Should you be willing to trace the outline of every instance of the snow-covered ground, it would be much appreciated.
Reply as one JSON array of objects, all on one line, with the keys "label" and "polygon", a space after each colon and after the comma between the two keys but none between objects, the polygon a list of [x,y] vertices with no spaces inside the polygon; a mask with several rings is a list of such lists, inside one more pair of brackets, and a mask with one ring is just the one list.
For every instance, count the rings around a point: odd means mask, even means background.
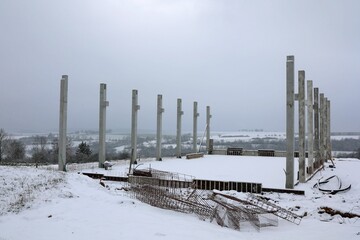
[{"label": "snow-covered ground", "polygon": [[286,138],[286,134],[283,132],[245,132],[239,131],[241,132],[224,132],[212,133],[211,137],[214,141],[218,141],[231,142],[242,140],[240,141],[250,141],[257,138],[273,140],[281,140]]},{"label": "snow-covered ground", "polygon": [[[219,142],[221,141],[225,142],[244,141],[251,141],[255,139],[259,139],[276,140],[282,140],[286,139],[286,133],[284,132],[251,132],[242,131],[238,132],[213,132],[211,136],[211,137],[215,142]],[[343,135],[332,135],[331,138],[333,140],[354,139],[359,139],[360,137],[359,135],[355,135],[345,134]],[[297,134],[294,135],[297,136]]]},{"label": "snow-covered ground", "polygon": [[[144,159],[139,161],[138,169],[145,168],[153,168],[155,169],[192,175],[198,179],[219,180],[231,181],[252,182],[263,183],[263,187],[283,188],[285,184],[285,175],[284,171],[285,167],[285,158],[269,157],[257,157],[229,156],[225,155],[221,156],[217,155],[207,155],[203,158],[193,159],[191,160],[171,158],[164,158],[164,161],[153,161],[153,159]],[[83,169],[84,172],[105,173],[106,175],[119,176],[125,175],[128,171],[129,165],[129,161],[120,161],[115,163],[111,170],[106,171],[98,168]],[[295,164],[295,170],[297,173],[298,164]],[[299,161],[296,157],[295,162]]]},{"label": "snow-covered ground", "polygon": [[[319,207],[328,207],[345,212],[360,214],[360,160],[335,160],[336,168],[326,168],[318,173],[307,184],[298,184],[295,188],[305,190],[305,197],[289,194],[268,193],[264,195],[272,199],[284,208],[292,209],[299,215],[306,215],[299,226],[280,219],[278,227],[263,227],[260,232],[249,230],[236,231],[218,226],[215,222],[200,221],[197,216],[155,208],[130,198],[125,191],[119,189],[120,183],[108,182],[109,189],[102,187],[99,182],[77,173],[81,167],[68,166],[75,170],[63,173],[48,169],[0,167],[0,240],[33,239],[126,239],[278,239],[360,239],[360,218],[344,218],[339,215],[331,216],[325,213],[319,213]],[[153,168],[189,174],[199,178],[219,180],[251,181],[260,182],[267,187],[284,187],[284,177],[285,159],[279,158],[230,156],[207,156],[201,159],[186,160],[182,159],[165,159],[161,162],[143,159],[141,167],[151,166]],[[335,174],[340,177],[344,186],[351,183],[353,187],[348,191],[334,195],[324,194],[312,188],[319,178],[325,178]],[[128,161],[116,162],[112,170],[105,172],[109,175],[120,175],[127,171]],[[102,172],[105,171],[86,164],[84,171]]]},{"label": "snow-covered ground", "polygon": [[117,153],[124,151],[127,147],[130,147],[128,145],[125,145],[117,147],[114,148]]}]

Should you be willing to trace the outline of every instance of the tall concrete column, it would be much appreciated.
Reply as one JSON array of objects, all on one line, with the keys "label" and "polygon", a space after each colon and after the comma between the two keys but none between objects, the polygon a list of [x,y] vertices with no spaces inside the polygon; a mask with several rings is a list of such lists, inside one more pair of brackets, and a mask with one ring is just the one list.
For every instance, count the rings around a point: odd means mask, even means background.
[{"label": "tall concrete column", "polygon": [[210,120],[212,116],[210,112],[210,106],[207,106],[206,109],[206,147],[207,153],[209,153],[210,145]]},{"label": "tall concrete column", "polygon": [[302,70],[298,72],[298,92],[299,114],[299,179],[300,183],[305,183],[306,181],[306,174],[305,153],[305,71]]},{"label": "tall concrete column", "polygon": [[137,156],[137,126],[138,110],[140,110],[140,106],[138,104],[138,91],[136,90],[132,90],[132,106],[131,125],[131,155],[130,170],[128,171],[131,171],[131,164],[137,164],[137,160],[136,162]]},{"label": "tall concrete column", "polygon": [[177,158],[181,158],[181,131],[182,119],[182,115],[185,113],[182,110],[182,101],[181,99],[177,99],[177,125],[176,142],[177,143],[176,154]]},{"label": "tall concrete column", "polygon": [[328,160],[332,160],[332,154],[331,137],[331,133],[330,116],[331,118],[330,109],[330,100],[328,100],[327,103],[327,134],[327,158]]},{"label": "tall concrete column", "polygon": [[327,122],[328,124],[327,118],[328,114],[327,113],[328,109],[327,108],[327,102],[328,100],[325,96],[324,101],[324,130],[323,128],[324,134],[323,140],[324,150],[324,154],[323,158],[327,163],[328,157],[327,159],[328,151],[327,153],[328,148],[327,143],[328,145],[328,140],[327,142],[328,136],[328,130]]},{"label": "tall concrete column", "polygon": [[100,92],[99,113],[99,168],[104,168],[104,163],[106,159],[106,131],[106,107],[109,106],[109,102],[106,99],[106,84],[102,83],[100,85]]},{"label": "tall concrete column", "polygon": [[164,109],[162,106],[162,95],[158,95],[157,98],[157,134],[156,153],[156,160],[157,160],[161,161],[162,159],[161,153],[162,137],[162,115],[164,111]]},{"label": "tall concrete column", "polygon": [[193,105],[193,152],[197,152],[197,119],[199,115],[198,110],[198,103],[195,101]]},{"label": "tall concrete column", "polygon": [[68,77],[67,75],[63,75],[61,80],[60,101],[60,108],[59,129],[59,135],[58,144],[59,148],[58,159],[58,167],[59,171],[66,171],[66,156],[67,134],[67,114],[68,92]]},{"label": "tall concrete column", "polygon": [[287,143],[286,164],[286,180],[285,187],[292,189],[294,188],[294,112],[294,56],[287,56],[286,69],[286,139]]},{"label": "tall concrete column", "polygon": [[314,171],[313,167],[314,161],[314,150],[313,123],[314,122],[313,117],[314,108],[313,103],[313,83],[310,79],[307,82],[307,136],[308,142],[307,140],[308,157],[308,161],[309,171],[311,175]]},{"label": "tall concrete column", "polygon": [[320,166],[320,135],[319,110],[319,90],[318,88],[314,88],[314,146],[315,158],[315,162],[314,167],[317,168]]},{"label": "tall concrete column", "polygon": [[322,93],[320,93],[320,134],[319,149],[320,155],[319,153],[320,159],[320,165],[323,165],[325,157],[324,150],[325,152],[324,138],[325,140],[325,101],[324,94]]}]

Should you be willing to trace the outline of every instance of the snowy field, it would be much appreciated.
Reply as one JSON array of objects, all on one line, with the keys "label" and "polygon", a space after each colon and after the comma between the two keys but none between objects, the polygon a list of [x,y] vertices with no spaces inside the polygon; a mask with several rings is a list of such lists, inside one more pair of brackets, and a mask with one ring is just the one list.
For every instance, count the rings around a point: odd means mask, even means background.
[{"label": "snowy field", "polygon": [[[220,156],[212,155],[207,155],[203,158],[189,160],[172,158],[164,158],[163,161],[155,161],[152,159],[144,159],[139,161],[137,169],[149,168],[191,175],[198,179],[217,180],[263,183],[263,187],[280,188],[284,188],[285,182],[285,175],[284,171],[285,167],[285,158],[269,157],[258,157],[228,156],[224,155]],[[112,169],[107,171],[96,168],[83,169],[84,172],[101,173],[113,176],[123,176],[128,173],[129,165],[129,161],[116,162]],[[295,164],[295,171],[298,172],[298,164]],[[296,157],[295,161],[298,161]]]},{"label": "snowy field", "polygon": [[[109,188],[102,187],[99,182],[77,173],[83,167],[83,171],[104,172],[104,170],[89,166],[69,166],[73,171],[63,173],[48,169],[4,167],[0,166],[0,240],[32,239],[36,240],[47,239],[145,239],[149,240],[158,239],[290,239],[360,239],[360,218],[346,218],[339,215],[332,216],[319,211],[319,207],[328,207],[341,211],[360,215],[360,160],[335,160],[336,168],[326,167],[307,183],[297,185],[296,189],[305,190],[305,197],[291,194],[265,193],[265,197],[271,198],[284,208],[292,210],[299,215],[305,215],[299,226],[280,219],[278,227],[263,227],[260,232],[251,229],[238,231],[218,226],[215,222],[201,221],[195,216],[152,207],[129,197],[127,192],[120,190],[121,183],[107,182]],[[263,183],[263,186],[283,188],[284,184],[285,158],[225,156],[207,156],[201,159],[188,160],[182,159],[164,159],[161,163],[150,160],[142,160],[139,168],[149,167],[192,175],[198,178],[221,180],[250,181]],[[336,174],[342,181],[343,185],[352,184],[350,191],[333,195],[322,193],[312,187],[318,180]],[[116,162],[112,170],[106,171],[106,175],[122,175],[127,172],[128,161]]]},{"label": "snowy field", "polygon": [[[284,132],[251,132],[242,131],[238,132],[212,132],[211,137],[215,141],[217,142],[222,141],[226,142],[243,141],[251,141],[255,139],[279,140],[285,140],[286,138],[286,133]],[[356,135],[343,134],[345,135],[335,135],[331,136],[332,141],[333,140],[354,139],[359,139],[360,135],[354,134]],[[297,134],[294,135],[297,137]]]},{"label": "snowy field", "polygon": [[245,141],[250,141],[257,138],[273,140],[281,140],[286,138],[286,134],[283,132],[245,132],[239,131],[241,132],[213,132],[211,136],[211,138],[215,141],[222,141],[227,142],[240,141],[238,140]]}]

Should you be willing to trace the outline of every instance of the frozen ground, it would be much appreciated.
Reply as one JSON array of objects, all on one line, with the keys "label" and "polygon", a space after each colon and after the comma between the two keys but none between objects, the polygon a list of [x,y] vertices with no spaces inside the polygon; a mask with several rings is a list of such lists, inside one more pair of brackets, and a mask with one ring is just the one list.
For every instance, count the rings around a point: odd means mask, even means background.
[{"label": "frozen ground", "polygon": [[[339,215],[331,216],[325,213],[319,213],[319,207],[328,207],[345,212],[360,214],[360,185],[359,181],[360,161],[355,159],[345,161],[337,160],[335,169],[327,167],[316,175],[312,180],[305,184],[300,184],[295,188],[305,190],[306,196],[297,196],[290,194],[280,194],[274,193],[265,195],[287,209],[293,209],[299,215],[306,215],[299,226],[280,219],[278,227],[266,227],[257,232],[252,230],[244,231],[237,231],[220,227],[214,223],[198,220],[196,216],[155,208],[128,197],[126,192],[116,189],[121,186],[117,183],[108,183],[109,189],[102,187],[97,180],[93,180],[74,171],[66,173],[62,173],[48,169],[0,167],[0,240],[31,239],[37,240],[46,239],[148,239],[291,239],[360,239],[360,218],[344,218]],[[161,163],[147,160],[139,167],[146,167],[150,164],[154,168],[191,174],[198,178],[263,182],[266,187],[280,187],[284,185],[283,177],[284,159],[278,158],[209,156],[202,159],[193,160],[177,159],[165,159]],[[344,185],[351,183],[352,187],[349,191],[332,195],[322,193],[312,187],[319,178],[324,178],[335,174],[340,177]],[[111,170],[106,173],[110,175],[121,174],[127,171],[127,160],[119,163]],[[87,170],[97,172],[103,171],[94,167]]]}]

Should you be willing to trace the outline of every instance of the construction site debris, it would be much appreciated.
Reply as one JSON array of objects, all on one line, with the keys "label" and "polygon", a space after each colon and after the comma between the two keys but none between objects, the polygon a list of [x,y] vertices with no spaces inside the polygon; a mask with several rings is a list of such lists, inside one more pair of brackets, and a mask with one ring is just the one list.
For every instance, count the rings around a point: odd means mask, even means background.
[{"label": "construction site debris", "polygon": [[129,175],[129,192],[131,196],[143,202],[159,208],[172,210],[185,213],[189,213],[197,215],[202,220],[216,221],[218,225],[238,230],[246,226],[250,226],[259,231],[261,227],[272,226],[278,226],[278,217],[282,218],[296,224],[300,224],[301,217],[263,198],[250,193],[248,194],[246,200],[220,192],[215,190],[211,191],[197,189],[192,176],[176,173],[161,171],[154,169],[140,170],[135,175]]},{"label": "construction site debris", "polygon": [[[341,179],[338,176],[334,175],[323,180],[319,179],[317,183],[312,187],[314,188],[318,188],[321,192],[326,193],[335,194],[340,192],[344,192],[351,189],[351,184],[343,186]],[[330,184],[327,184],[333,179],[335,179],[336,182],[335,183],[336,186],[330,186],[333,188],[327,188],[325,187],[329,187]]]}]

